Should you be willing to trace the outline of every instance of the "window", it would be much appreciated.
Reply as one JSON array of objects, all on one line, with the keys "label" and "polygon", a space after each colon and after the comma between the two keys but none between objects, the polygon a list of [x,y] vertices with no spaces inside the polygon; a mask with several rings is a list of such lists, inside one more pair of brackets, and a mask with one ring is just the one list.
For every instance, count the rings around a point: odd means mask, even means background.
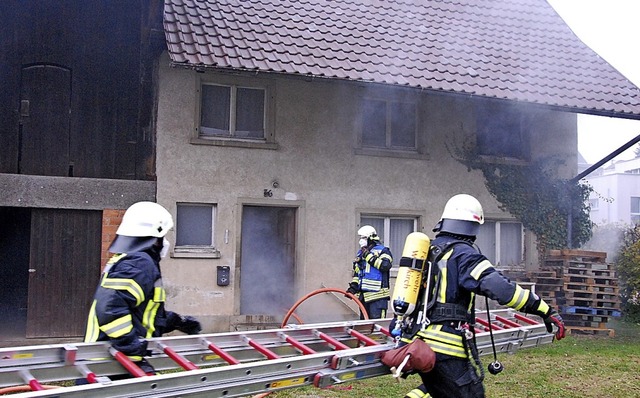
[{"label": "window", "polygon": [[175,248],[173,254],[174,257],[219,257],[219,253],[216,249],[214,236],[215,226],[216,206],[211,204],[181,203],[177,203],[176,230],[176,239]]},{"label": "window", "polygon": [[591,198],[593,199],[589,199],[590,212],[591,211],[597,211],[599,208],[599,199],[597,198]]},{"label": "window", "polygon": [[417,119],[416,104],[409,102],[403,102],[379,99],[366,99],[363,102],[362,119],[361,144],[363,148],[410,150],[415,151],[417,147],[416,139]]},{"label": "window", "polygon": [[360,226],[367,225],[373,226],[381,239],[384,245],[390,248],[393,258],[394,267],[398,266],[402,253],[407,235],[417,230],[418,226],[418,217],[412,217],[380,216],[374,215],[362,215],[360,221]]},{"label": "window", "polygon": [[219,145],[254,148],[277,149],[274,138],[274,107],[275,101],[273,84],[271,80],[244,76],[240,77],[220,76],[213,80],[204,75],[199,82],[198,91],[198,99],[199,107],[196,119],[196,133],[191,140],[191,144]]},{"label": "window", "polygon": [[230,86],[210,84],[202,84],[201,108],[200,137],[215,136],[256,139],[264,139],[265,133],[265,100],[266,90],[261,88],[242,87],[234,85]]},{"label": "window", "polygon": [[478,105],[476,121],[477,125],[477,146],[478,154],[482,155],[523,160],[529,160],[529,119],[515,106]]},{"label": "window", "polygon": [[518,265],[523,262],[523,228],[521,223],[510,221],[495,221],[485,220],[485,223],[481,225],[477,238],[476,243],[486,257],[496,266],[509,266]]},{"label": "window", "polygon": [[631,197],[630,200],[630,220],[632,224],[638,224],[640,221],[640,197]]}]

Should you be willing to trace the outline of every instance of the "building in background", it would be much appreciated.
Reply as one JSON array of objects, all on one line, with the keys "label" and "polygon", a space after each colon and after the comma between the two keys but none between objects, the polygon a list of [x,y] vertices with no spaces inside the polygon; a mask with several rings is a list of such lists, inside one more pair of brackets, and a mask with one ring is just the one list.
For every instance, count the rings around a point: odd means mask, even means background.
[{"label": "building in background", "polygon": [[617,161],[599,169],[583,179],[593,187],[589,200],[591,211],[591,219],[595,224],[600,225],[619,223],[630,225],[640,222],[640,158]]}]

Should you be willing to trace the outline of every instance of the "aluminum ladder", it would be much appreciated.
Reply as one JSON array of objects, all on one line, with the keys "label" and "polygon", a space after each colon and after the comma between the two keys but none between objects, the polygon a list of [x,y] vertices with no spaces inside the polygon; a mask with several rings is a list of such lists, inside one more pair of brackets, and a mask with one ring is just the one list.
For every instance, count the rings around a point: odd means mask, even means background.
[{"label": "aluminum ladder", "polygon": [[[380,354],[394,347],[394,342],[386,328],[391,319],[378,319],[288,326],[279,329],[165,337],[148,339],[153,356],[146,358],[159,374],[149,376],[122,354],[112,349],[108,343],[80,343],[0,348],[0,389],[27,384],[32,391],[10,395],[16,397],[237,397],[311,385],[322,389],[340,383],[390,374],[389,368],[380,362]],[[481,316],[476,318],[476,337],[479,355],[493,354],[488,326],[490,323],[497,352],[512,353],[521,348],[534,347],[553,342],[553,334],[548,333],[544,324],[511,310],[493,310],[491,314],[491,323]],[[86,379],[90,384],[58,387],[63,381]],[[133,378],[111,381],[110,377],[129,373]]]}]

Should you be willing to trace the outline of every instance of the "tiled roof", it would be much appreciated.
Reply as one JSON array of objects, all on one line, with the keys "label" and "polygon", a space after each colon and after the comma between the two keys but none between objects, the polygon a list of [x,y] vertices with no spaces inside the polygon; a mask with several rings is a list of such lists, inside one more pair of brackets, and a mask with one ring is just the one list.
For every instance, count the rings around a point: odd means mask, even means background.
[{"label": "tiled roof", "polygon": [[165,0],[164,24],[168,50],[173,63],[190,67],[214,67],[382,83],[558,106],[579,112],[640,119],[640,90],[577,38],[546,0]]}]

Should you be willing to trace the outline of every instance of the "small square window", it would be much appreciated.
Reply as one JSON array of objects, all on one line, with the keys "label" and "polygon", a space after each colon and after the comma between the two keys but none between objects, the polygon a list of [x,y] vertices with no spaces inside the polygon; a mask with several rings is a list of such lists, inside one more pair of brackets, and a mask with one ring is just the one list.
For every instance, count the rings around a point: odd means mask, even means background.
[{"label": "small square window", "polygon": [[177,203],[176,231],[176,242],[173,257],[180,257],[195,256],[200,257],[219,257],[219,253],[215,247],[215,238],[214,240],[216,206],[211,204]]},{"label": "small square window", "polygon": [[524,251],[523,242],[523,227],[521,223],[513,221],[498,221],[487,220],[481,225],[477,238],[476,243],[486,257],[494,264],[500,266],[509,266],[520,265],[523,261],[523,255]]},{"label": "small square window", "polygon": [[376,99],[366,99],[363,101],[362,118],[362,122],[361,143],[363,147],[403,150],[410,150],[415,151],[417,146],[416,141],[417,118],[416,103],[404,102]]},{"label": "small square window", "polygon": [[477,108],[477,115],[476,119],[477,127],[477,150],[480,155],[526,160],[529,160],[529,125],[528,120],[521,111],[517,107],[509,106],[499,106],[479,105]]},{"label": "small square window", "polygon": [[265,102],[266,90],[262,88],[252,88],[229,85],[202,84],[201,93],[200,138],[215,136],[251,139],[265,139]]}]

